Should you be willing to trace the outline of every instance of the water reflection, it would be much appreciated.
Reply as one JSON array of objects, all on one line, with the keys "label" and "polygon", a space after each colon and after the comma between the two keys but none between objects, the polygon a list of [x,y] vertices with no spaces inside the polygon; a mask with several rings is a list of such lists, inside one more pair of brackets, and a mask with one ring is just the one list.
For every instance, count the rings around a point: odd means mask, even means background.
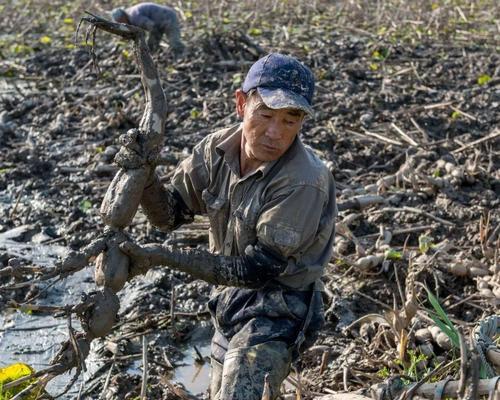
[{"label": "water reflection", "polygon": [[183,384],[186,389],[193,394],[201,394],[208,390],[209,384],[210,362],[208,361],[210,354],[210,343],[202,346],[196,346],[205,360],[203,364],[196,362],[197,355],[195,350],[192,346],[189,351],[186,352],[186,357],[181,361],[184,365],[176,368],[173,375],[172,380]]}]

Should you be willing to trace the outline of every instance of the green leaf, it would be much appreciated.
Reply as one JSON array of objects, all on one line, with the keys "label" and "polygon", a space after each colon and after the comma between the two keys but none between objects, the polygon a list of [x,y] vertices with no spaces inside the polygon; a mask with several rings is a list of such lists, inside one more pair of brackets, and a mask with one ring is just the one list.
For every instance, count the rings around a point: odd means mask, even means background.
[{"label": "green leaf", "polygon": [[378,50],[375,50],[372,54],[372,58],[378,61],[383,60],[384,57],[382,55]]},{"label": "green leaf", "polygon": [[233,75],[232,82],[234,86],[240,86],[242,82],[243,78],[243,75],[240,73],[236,73]]},{"label": "green leaf", "polygon": [[26,45],[18,43],[13,43],[9,48],[10,52],[16,55],[26,55],[32,52],[33,50],[32,48]]},{"label": "green leaf", "polygon": [[372,58],[378,61],[382,61],[386,59],[389,55],[389,50],[387,49],[388,48],[382,47],[372,52]]},{"label": "green leaf", "polygon": [[[25,376],[31,375],[34,371],[29,365],[22,363],[14,363],[0,369],[0,400],[7,400],[12,398],[32,383],[35,380],[33,379],[28,380],[16,386],[11,388],[4,391],[3,386],[8,383],[16,380]],[[37,396],[33,393],[25,397],[26,399],[31,400],[35,399]]]},{"label": "green leaf", "polygon": [[33,310],[32,309],[21,306],[19,309],[21,312],[27,315],[31,315],[33,314]]},{"label": "green leaf", "polygon": [[460,348],[460,344],[458,332],[454,325],[447,315],[443,308],[441,306],[436,296],[427,288],[424,289],[427,291],[428,299],[434,310],[434,312],[431,310],[427,310],[430,316],[435,323],[450,339],[454,347]]},{"label": "green leaf", "polygon": [[84,212],[88,212],[91,209],[92,205],[91,201],[87,199],[83,200],[82,200],[79,205],[79,209]]},{"label": "green leaf", "polygon": [[384,26],[382,26],[378,29],[377,34],[381,36],[382,35],[386,33],[387,32],[387,28]]},{"label": "green leaf", "polygon": [[195,108],[194,108],[190,111],[190,115],[192,119],[195,119],[199,117],[201,113],[200,112],[200,111]]},{"label": "green leaf", "polygon": [[431,248],[433,244],[432,239],[433,238],[426,235],[420,235],[418,240],[419,242],[419,249],[422,254],[425,254]]},{"label": "green leaf", "polygon": [[381,378],[382,379],[387,379],[391,374],[387,366],[385,366],[377,372],[377,376]]},{"label": "green leaf", "polygon": [[65,17],[63,21],[65,25],[66,24],[70,25],[74,23],[74,22],[73,18],[69,17],[66,18]]},{"label": "green leaf", "polygon": [[49,45],[51,44],[52,40],[49,36],[43,36],[39,39],[40,43],[44,44]]},{"label": "green leaf", "polygon": [[488,75],[486,74],[484,74],[479,76],[477,81],[479,85],[484,85],[490,82],[492,78]]},{"label": "green leaf", "polygon": [[248,35],[254,36],[258,36],[262,35],[262,30],[258,28],[252,28],[250,29],[249,29],[248,33],[250,34]]},{"label": "green leaf", "polygon": [[398,261],[402,259],[402,252],[392,249],[387,249],[385,253],[385,258],[389,260]]}]

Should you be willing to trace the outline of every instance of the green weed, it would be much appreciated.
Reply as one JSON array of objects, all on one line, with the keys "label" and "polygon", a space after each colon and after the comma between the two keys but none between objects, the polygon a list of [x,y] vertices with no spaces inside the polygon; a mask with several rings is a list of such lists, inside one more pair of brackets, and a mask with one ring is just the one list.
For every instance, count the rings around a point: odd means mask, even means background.
[{"label": "green weed", "polygon": [[432,306],[433,310],[427,310],[429,315],[437,326],[449,337],[452,344],[455,348],[459,349],[460,347],[459,335],[457,330],[454,325],[449,318],[444,310],[441,306],[436,296],[426,287],[424,288],[427,292],[428,300]]},{"label": "green weed", "polygon": [[420,235],[418,239],[420,252],[423,254],[427,253],[434,245],[432,237],[425,235]]},{"label": "green weed", "polygon": [[87,199],[85,199],[81,201],[79,205],[79,208],[81,211],[86,213],[91,209],[92,205],[91,201]]},{"label": "green weed", "polygon": [[477,81],[479,85],[485,85],[490,82],[492,78],[488,75],[486,74],[484,74],[479,76]]},{"label": "green weed", "polygon": [[[422,369],[418,367],[421,362],[425,362],[429,359],[424,354],[420,353],[415,350],[409,349],[407,353],[409,357],[409,361],[395,360],[395,363],[401,366],[403,370],[402,375],[407,376],[411,380],[406,380],[406,384],[420,380],[424,375],[428,373],[428,369]],[[405,381],[405,379],[402,380]]]}]

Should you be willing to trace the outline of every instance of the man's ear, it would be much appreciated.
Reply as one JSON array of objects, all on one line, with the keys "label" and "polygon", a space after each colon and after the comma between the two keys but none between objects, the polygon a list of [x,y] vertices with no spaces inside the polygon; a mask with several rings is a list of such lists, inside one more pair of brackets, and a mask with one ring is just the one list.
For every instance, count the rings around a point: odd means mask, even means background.
[{"label": "man's ear", "polygon": [[235,92],[236,107],[236,111],[237,115],[241,118],[243,118],[244,114],[245,106],[247,102],[248,97],[247,96],[242,90],[243,89],[237,89]]}]

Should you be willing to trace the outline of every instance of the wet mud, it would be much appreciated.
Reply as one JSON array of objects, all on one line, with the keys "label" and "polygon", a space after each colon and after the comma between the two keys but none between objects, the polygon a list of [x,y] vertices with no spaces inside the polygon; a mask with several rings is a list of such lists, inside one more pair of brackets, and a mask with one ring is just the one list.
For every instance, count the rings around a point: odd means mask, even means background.
[{"label": "wet mud", "polygon": [[[166,183],[175,167],[206,134],[237,122],[232,98],[251,63],[270,50],[296,55],[313,69],[317,82],[314,117],[306,121],[300,137],[322,158],[335,177],[339,207],[335,253],[324,275],[326,322],[315,345],[297,363],[301,384],[294,373],[285,384],[286,395],[295,396],[298,385],[305,400],[336,392],[358,390],[383,381],[390,375],[414,373],[409,379],[416,381],[441,362],[457,360],[457,353],[441,335],[419,336],[415,332],[435,327],[425,286],[436,295],[453,324],[467,333],[500,307],[499,224],[500,185],[499,164],[500,76],[495,2],[436,2],[436,8],[422,2],[406,8],[387,2],[339,2],[335,5],[319,1],[306,4],[292,1],[252,4],[222,2],[218,7],[195,2],[179,6],[186,52],[175,59],[166,44],[153,56],[169,106],[165,126],[166,141],[159,154],[161,179]],[[18,258],[21,267],[51,268],[66,249],[81,250],[106,229],[99,210],[106,191],[119,168],[113,161],[120,147],[120,136],[139,125],[145,108],[139,76],[130,45],[106,33],[98,32],[94,51],[100,71],[95,70],[89,48],[72,42],[77,22],[86,7],[99,14],[112,4],[82,2],[65,8],[63,2],[53,2],[31,18],[23,1],[6,5],[1,13],[9,16],[0,40],[0,271],[9,268],[9,259]],[[212,330],[205,307],[211,286],[167,269],[155,269],[128,282],[120,282],[118,318],[109,334],[92,342],[87,369],[65,398],[73,398],[83,380],[83,398],[135,398],[141,390],[143,336],[147,345],[150,398],[207,398],[207,363],[196,363],[195,344],[205,358]],[[0,367],[20,360],[42,370],[68,336],[67,320],[39,311],[24,313],[11,306],[37,296],[36,304],[56,306],[79,303],[81,294],[96,290],[93,265],[57,282],[48,281],[11,290],[0,290]],[[150,227],[140,209],[125,232],[140,243],[161,243],[206,248],[208,221],[202,217],[168,235]],[[39,271],[22,277],[0,272],[1,288],[39,277]],[[57,377],[49,391],[58,394],[72,376]],[[407,335],[407,352],[402,357],[398,350],[401,330]],[[456,364],[440,374],[459,375]],[[422,358],[410,371],[411,353]],[[20,32],[22,24],[32,24]]]}]

